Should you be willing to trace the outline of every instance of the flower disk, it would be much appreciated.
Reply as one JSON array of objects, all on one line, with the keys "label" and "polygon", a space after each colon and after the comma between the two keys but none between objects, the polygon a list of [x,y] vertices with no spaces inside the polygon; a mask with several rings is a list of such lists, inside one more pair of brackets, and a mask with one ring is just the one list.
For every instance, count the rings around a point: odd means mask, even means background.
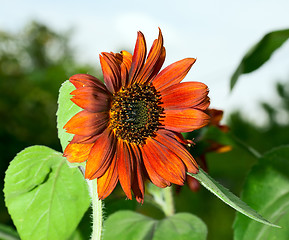
[{"label": "flower disk", "polygon": [[160,95],[156,90],[151,84],[146,85],[142,84],[142,85],[135,84],[128,88],[121,87],[123,88],[120,91],[114,94],[113,95],[112,106],[110,111],[110,115],[111,127],[115,132],[116,136],[131,143],[144,144],[147,138],[155,136],[155,133],[160,125],[160,117],[164,110],[161,106],[161,101]]},{"label": "flower disk", "polygon": [[76,89],[71,92],[73,102],[83,109],[69,120],[64,127],[68,133],[75,135],[64,151],[64,156],[71,162],[86,162],[85,177],[91,180],[97,178],[98,193],[100,200],[108,197],[119,182],[126,196],[131,199],[133,194],[138,202],[143,202],[145,181],[149,180],[157,186],[162,188],[174,184],[183,185],[186,178],[186,171],[195,174],[199,171],[197,164],[184,145],[190,143],[183,138],[180,132],[189,132],[200,128],[208,124],[210,118],[205,112],[209,105],[208,89],[205,84],[198,82],[181,82],[195,62],[195,58],[187,58],[174,63],[160,71],[165,59],[166,52],[163,46],[163,38],[160,30],[158,36],[147,55],[145,38],[139,31],[133,55],[125,51],[118,53],[101,53],[100,60],[104,79],[104,83],[89,74],[76,74],[69,79]]}]

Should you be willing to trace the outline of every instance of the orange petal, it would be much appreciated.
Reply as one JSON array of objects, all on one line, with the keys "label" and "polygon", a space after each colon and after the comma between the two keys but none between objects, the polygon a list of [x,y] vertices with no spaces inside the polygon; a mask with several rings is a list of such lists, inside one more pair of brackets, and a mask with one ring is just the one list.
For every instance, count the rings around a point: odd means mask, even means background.
[{"label": "orange petal", "polygon": [[207,99],[208,89],[206,85],[202,83],[198,82],[185,82],[177,84],[176,84],[164,89],[161,93],[162,98],[163,106],[166,109],[173,109],[186,108],[193,107],[199,104],[205,100],[203,99]]},{"label": "orange petal", "polygon": [[86,144],[90,144],[95,143],[96,139],[101,135],[88,136],[74,135],[74,136],[70,143],[72,144],[77,143]]},{"label": "orange petal", "polygon": [[203,111],[207,110],[208,106],[209,108],[210,102],[210,98],[208,97],[206,97],[203,101],[198,104],[199,105],[194,106],[195,109],[198,109]]},{"label": "orange petal", "polygon": [[91,112],[101,112],[108,111],[110,107],[110,103],[111,101],[108,92],[92,87],[82,87],[71,92],[71,95],[74,95],[72,99],[71,99],[75,104],[84,109]]},{"label": "orange petal", "polygon": [[88,74],[77,74],[72,76],[71,76],[69,80],[78,90],[78,88],[87,87],[94,87],[99,88],[105,91],[107,91],[106,87],[105,86],[100,80],[93,76]]},{"label": "orange petal", "polygon": [[195,174],[198,172],[198,166],[194,158],[193,157],[186,149],[182,144],[175,140],[176,138],[175,133],[165,130],[158,130],[156,138],[155,136],[156,141],[160,142],[166,147],[169,149],[182,160],[186,167],[186,171]]},{"label": "orange petal", "polygon": [[107,53],[103,52],[102,55],[99,56],[103,74],[105,84],[106,84],[108,90],[112,93],[116,92],[120,89],[121,83],[121,76],[120,67],[114,55],[110,53]]},{"label": "orange petal", "polygon": [[150,77],[153,73],[160,56],[161,56],[162,52],[163,44],[163,38],[160,28],[159,30],[159,35],[157,40],[155,40],[151,48],[146,61],[140,72],[135,80],[136,83],[145,83]]},{"label": "orange petal", "polygon": [[181,82],[188,72],[196,60],[197,59],[191,58],[188,58],[181,60],[170,65],[164,69],[152,80],[153,84],[158,91],[160,91],[170,86]]},{"label": "orange petal", "polygon": [[113,132],[108,128],[100,135],[100,136],[96,141],[91,150],[86,164],[85,177],[85,178],[92,179],[101,177],[106,172],[112,161],[116,151],[116,139]]},{"label": "orange petal", "polygon": [[108,123],[109,118],[108,113],[103,112],[99,113],[94,113],[83,110],[75,115],[67,122],[63,128],[69,133],[75,134],[83,136],[91,136],[99,134],[105,129]]},{"label": "orange petal", "polygon": [[114,158],[111,163],[104,175],[97,179],[97,187],[98,195],[99,199],[104,199],[108,196],[109,196],[116,186],[116,185],[118,181],[118,174],[117,169],[116,158]]},{"label": "orange petal", "polygon": [[132,56],[129,52],[125,51],[121,51],[120,55],[119,53],[115,54],[115,56],[121,69],[121,76],[122,86],[126,86],[128,82],[128,74],[131,67],[132,60]]},{"label": "orange petal", "polygon": [[154,70],[153,71],[148,79],[148,81],[147,82],[155,78],[155,77],[159,72],[161,68],[162,67],[165,60],[166,54],[166,52],[165,47],[162,47],[161,53],[156,63],[155,64]]},{"label": "orange petal", "polygon": [[133,161],[134,161],[132,153],[128,143],[122,140],[118,140],[117,147],[117,154],[118,174],[120,183],[125,193],[129,199],[132,199],[131,189],[132,169]]},{"label": "orange petal", "polygon": [[166,129],[177,132],[190,132],[205,126],[209,123],[209,116],[203,112],[197,109],[187,108],[183,109],[165,109],[164,114],[165,112],[165,116],[163,124],[164,124]]},{"label": "orange petal", "polygon": [[151,156],[149,153],[147,154],[148,149],[143,148],[145,147],[140,147],[145,168],[147,172],[149,179],[150,177],[151,182],[155,184],[157,186],[161,188],[164,188],[171,185],[171,183],[165,179],[160,176],[155,170],[151,164],[150,160],[149,162],[149,157]]},{"label": "orange petal", "polygon": [[134,162],[135,166],[132,168],[134,169],[133,174],[132,188],[134,195],[136,199],[139,203],[143,203],[144,197],[144,174],[143,170],[144,168],[140,152],[140,150],[137,145],[133,144],[131,144],[132,151],[135,157],[135,161]]},{"label": "orange petal", "polygon": [[63,156],[67,158],[68,161],[72,163],[75,162],[83,162],[87,160],[89,153],[93,145],[94,144],[70,144],[72,143],[68,144],[64,151],[64,152]]},{"label": "orange petal", "polygon": [[138,74],[142,68],[145,60],[146,54],[146,44],[145,39],[143,34],[139,31],[138,34],[132,59],[131,67],[130,69],[129,76],[128,85],[131,85],[135,80]]},{"label": "orange petal", "polygon": [[185,167],[182,161],[168,148],[161,143],[151,138],[147,139],[146,143],[143,148],[145,152],[148,160],[143,163],[147,166],[147,161],[148,161],[157,174],[168,181],[179,185],[183,185],[184,181],[185,181],[186,175]]}]

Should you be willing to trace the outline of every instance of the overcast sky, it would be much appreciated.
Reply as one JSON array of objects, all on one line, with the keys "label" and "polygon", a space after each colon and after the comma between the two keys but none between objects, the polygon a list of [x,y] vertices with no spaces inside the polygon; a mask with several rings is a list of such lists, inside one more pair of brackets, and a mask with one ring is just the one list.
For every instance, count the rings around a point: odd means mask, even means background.
[{"label": "overcast sky", "polygon": [[15,31],[20,29],[31,20],[38,20],[58,31],[74,30],[71,41],[77,52],[80,60],[92,64],[99,65],[98,53],[105,51],[117,51],[124,49],[132,51],[135,43],[137,30],[141,30],[145,36],[149,47],[158,34],[158,26],[162,29],[167,55],[165,65],[187,57],[196,57],[197,61],[185,80],[204,82],[210,87],[211,107],[223,109],[228,112],[237,107],[250,118],[261,119],[263,114],[258,110],[258,102],[274,99],[275,94],[273,90],[276,80],[284,81],[289,79],[289,41],[273,55],[270,61],[259,70],[252,74],[243,76],[237,84],[233,92],[229,94],[229,80],[232,73],[247,50],[267,32],[280,29],[289,28],[289,0],[244,0],[240,1],[224,0],[215,1],[211,0],[204,1],[186,0],[175,1],[155,0],[139,1],[135,0],[105,1],[41,0],[0,0],[1,5],[0,14],[0,30]]}]

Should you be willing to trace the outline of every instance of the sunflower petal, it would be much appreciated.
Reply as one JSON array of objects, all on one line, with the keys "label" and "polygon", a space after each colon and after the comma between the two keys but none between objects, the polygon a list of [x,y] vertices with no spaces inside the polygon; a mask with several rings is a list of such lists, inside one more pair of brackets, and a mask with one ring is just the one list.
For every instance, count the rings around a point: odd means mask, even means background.
[{"label": "sunflower petal", "polygon": [[82,87],[71,92],[71,95],[74,95],[71,100],[73,102],[80,107],[88,111],[93,112],[102,112],[109,111],[110,103],[110,97],[108,93],[98,88],[99,89],[92,87]]},{"label": "sunflower petal", "polygon": [[186,174],[185,167],[183,163],[171,150],[166,147],[160,142],[156,141],[156,140],[152,138],[147,141],[143,148],[145,152],[148,160],[144,162],[144,163],[147,168],[147,162],[148,161],[157,174],[168,181],[179,185],[183,185],[185,180]]},{"label": "sunflower petal", "polygon": [[131,68],[130,68],[128,84],[131,85],[133,84],[138,75],[138,74],[142,68],[145,61],[146,53],[146,44],[144,36],[141,32],[138,32],[137,40],[136,42],[134,51],[132,59]]},{"label": "sunflower petal", "polygon": [[121,73],[121,78],[122,86],[126,86],[128,82],[128,74],[131,67],[132,60],[132,56],[129,52],[125,51],[121,51],[120,55],[119,53],[115,54],[115,56],[117,60],[119,65],[120,65]]},{"label": "sunflower petal", "polygon": [[193,157],[186,149],[182,144],[175,140],[179,138],[175,136],[175,133],[165,130],[159,130],[157,136],[156,135],[156,140],[160,142],[166,147],[172,151],[173,151],[175,155],[176,155],[182,160],[186,167],[186,171],[195,174],[198,172],[198,166],[194,158]]},{"label": "sunflower petal", "polygon": [[164,188],[171,185],[171,183],[159,175],[155,170],[151,164],[150,160],[149,162],[149,157],[151,157],[151,156],[146,148],[142,147],[140,149],[141,151],[144,164],[146,170],[149,178],[153,184],[154,183],[157,186],[161,188]]},{"label": "sunflower petal", "polygon": [[150,77],[154,72],[154,70],[159,59],[162,53],[163,43],[163,38],[160,28],[159,30],[159,34],[158,39],[155,40],[151,48],[146,61],[144,64],[135,81],[137,83],[145,83]]},{"label": "sunflower petal", "polygon": [[110,53],[107,53],[103,52],[102,55],[99,56],[103,74],[104,80],[105,83],[108,89],[111,93],[117,92],[120,88],[121,82],[121,76],[120,67],[114,55]]},{"label": "sunflower petal", "polygon": [[93,145],[94,144],[70,144],[72,143],[68,144],[64,151],[64,152],[63,156],[67,158],[68,161],[72,163],[77,162],[83,162],[87,160],[88,156]]},{"label": "sunflower petal", "polygon": [[94,113],[83,110],[75,115],[65,124],[64,129],[69,133],[75,134],[83,136],[91,136],[99,134],[104,131],[108,123],[109,118],[108,113],[103,112],[99,113]]},{"label": "sunflower petal", "polygon": [[177,132],[190,132],[205,126],[209,123],[209,116],[202,111],[195,109],[190,108],[187,108],[183,109],[165,109],[165,115],[164,122],[163,122],[166,129]]},{"label": "sunflower petal", "polygon": [[163,105],[165,109],[176,109],[194,107],[199,104],[203,102],[207,97],[208,93],[208,89],[206,85],[202,83],[198,82],[184,82],[182,83],[176,84],[164,89],[161,93]]},{"label": "sunflower petal", "polygon": [[112,161],[116,151],[116,139],[113,132],[108,128],[107,128],[100,136],[96,141],[93,146],[91,150],[86,164],[85,177],[92,180],[93,179],[101,177],[106,172]]},{"label": "sunflower petal", "polygon": [[137,145],[132,144],[131,146],[132,148],[133,153],[135,157],[134,165],[135,163],[133,174],[134,174],[132,184],[132,190],[136,199],[139,203],[143,203],[144,197],[144,175],[143,170],[144,168],[141,156],[140,151]]},{"label": "sunflower petal", "polygon": [[121,140],[119,140],[117,144],[117,152],[118,172],[119,180],[122,187],[126,195],[129,199],[132,199],[131,188],[132,170],[132,166],[133,158],[131,150],[129,146],[125,141]]},{"label": "sunflower petal", "polygon": [[78,88],[87,87],[94,87],[99,88],[105,91],[107,91],[106,87],[105,86],[100,80],[93,76],[88,74],[77,74],[70,77],[69,80],[78,90]]},{"label": "sunflower petal", "polygon": [[158,91],[160,91],[170,86],[181,82],[188,72],[196,60],[197,59],[191,58],[187,58],[182,60],[181,60],[174,63],[170,65],[161,71],[152,81],[153,84]]},{"label": "sunflower petal", "polygon": [[97,187],[98,195],[99,199],[104,199],[108,196],[109,196],[116,186],[116,185],[118,181],[118,176],[116,159],[115,157],[110,164],[110,165],[104,175],[98,178],[97,181]]}]

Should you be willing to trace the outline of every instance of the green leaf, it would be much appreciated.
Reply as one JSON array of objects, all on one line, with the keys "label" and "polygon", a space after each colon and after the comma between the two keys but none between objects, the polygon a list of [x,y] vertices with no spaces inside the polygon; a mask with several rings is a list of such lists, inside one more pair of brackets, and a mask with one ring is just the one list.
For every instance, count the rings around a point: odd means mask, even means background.
[{"label": "green leaf", "polygon": [[207,228],[205,224],[198,217],[188,213],[179,213],[169,217],[162,220],[156,220],[134,212],[130,211],[119,211],[109,216],[104,225],[105,232],[104,233],[103,240],[113,240],[117,239],[136,240],[160,240],[164,239],[169,240],[181,240],[185,239],[196,240],[205,240],[207,235]]},{"label": "green leaf", "polygon": [[20,240],[18,233],[13,229],[11,227],[4,225],[0,224],[0,240]]},{"label": "green leaf", "polygon": [[241,61],[241,62],[233,74],[231,78],[231,90],[232,90],[236,83],[240,75],[243,74],[252,72],[262,66],[271,56],[274,52],[276,50],[289,38],[289,29],[283,29],[285,30],[280,30],[268,33],[256,44],[247,52]]},{"label": "green leaf", "polygon": [[72,83],[70,83],[67,79],[62,85],[59,91],[58,105],[57,116],[57,121],[58,135],[63,151],[71,140],[72,140],[74,134],[70,134],[66,132],[63,128],[66,123],[76,114],[82,109],[79,107],[70,100],[71,99],[71,95],[70,94],[75,88]]},{"label": "green leaf", "polygon": [[266,154],[261,158],[259,159],[259,163],[253,167],[247,178],[242,196],[242,199],[255,208],[259,212],[281,226],[281,229],[271,228],[253,221],[238,214],[237,214],[234,226],[234,240],[257,239],[274,239],[287,240],[289,235],[289,230],[288,226],[289,218],[289,146],[285,146],[274,150]]},{"label": "green leaf", "polygon": [[198,174],[192,174],[188,173],[188,174],[196,179],[205,187],[219,198],[224,202],[236,210],[245,215],[257,221],[270,226],[278,227],[265,219],[259,214],[254,210],[251,208],[244,202],[236,196],[223,186],[217,182],[203,171],[204,170],[200,169]]},{"label": "green leaf", "polygon": [[26,149],[19,153],[10,164],[6,173],[4,191],[6,205],[20,236],[24,240],[60,240],[67,239],[76,228],[83,215],[89,206],[89,196],[84,178],[78,169],[74,168],[69,168],[66,163],[66,159],[62,157],[62,154],[44,146],[33,146]]}]

